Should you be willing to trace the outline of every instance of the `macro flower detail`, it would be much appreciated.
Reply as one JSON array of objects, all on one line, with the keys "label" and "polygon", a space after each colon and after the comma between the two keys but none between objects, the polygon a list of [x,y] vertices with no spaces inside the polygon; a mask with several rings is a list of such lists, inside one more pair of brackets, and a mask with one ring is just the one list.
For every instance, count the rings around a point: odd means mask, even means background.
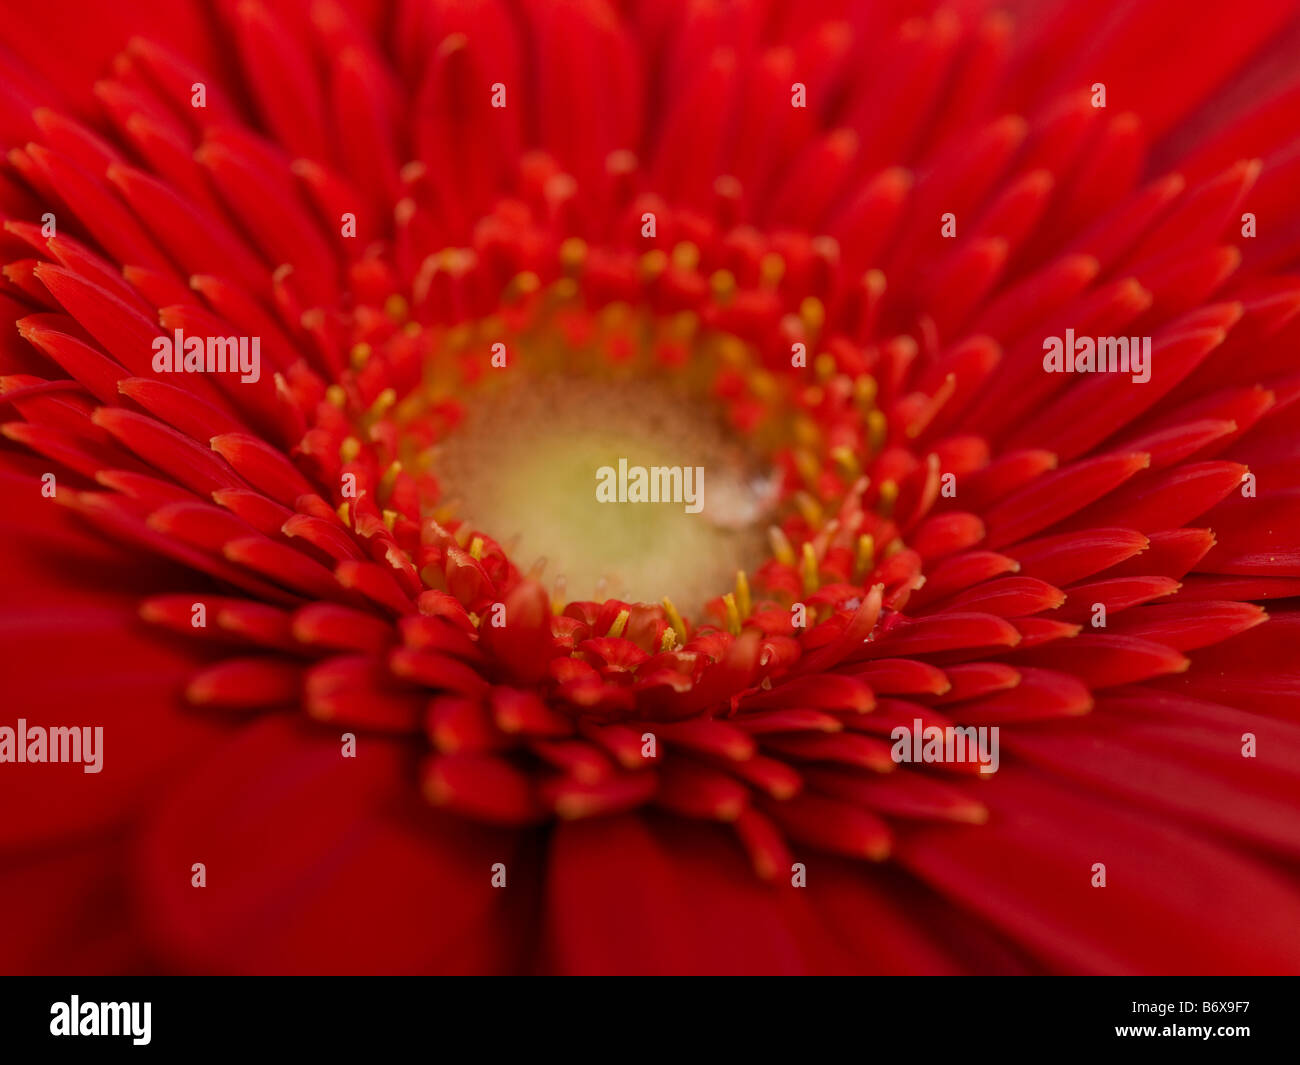
[{"label": "macro flower detail", "polygon": [[[1300,966],[1300,673],[1295,664],[1300,586],[1300,243],[1294,6],[1272,2],[1190,15],[1154,0],[1121,7],[898,3],[246,0],[107,15],[60,3],[0,28],[2,310],[16,325],[0,346],[4,707],[12,758],[0,742],[0,899],[28,919],[0,940],[3,968],[23,972],[1295,972]],[[52,764],[56,728],[100,725],[99,770]],[[71,9],[99,31],[62,48],[55,18]],[[953,739],[977,741],[980,757],[952,758]]]}]

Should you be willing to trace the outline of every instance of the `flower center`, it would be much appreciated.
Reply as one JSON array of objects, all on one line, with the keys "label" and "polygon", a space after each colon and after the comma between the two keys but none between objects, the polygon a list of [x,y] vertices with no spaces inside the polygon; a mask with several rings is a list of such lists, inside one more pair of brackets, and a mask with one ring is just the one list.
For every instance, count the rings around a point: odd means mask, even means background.
[{"label": "flower center", "polygon": [[[619,301],[592,305],[573,276],[545,283],[527,271],[508,281],[494,313],[445,324],[412,315],[406,299],[392,295],[381,313],[360,314],[342,384],[331,388],[309,445],[331,477],[355,472],[369,502],[395,530],[400,515],[417,513],[471,554],[550,585],[554,606],[584,601],[664,604],[679,639],[696,624],[712,624],[738,633],[755,605],[749,578],[764,602],[783,603],[837,585],[816,607],[828,612],[836,595],[870,576],[879,546],[886,557],[903,546],[890,514],[898,487],[890,475],[873,484],[859,458],[879,456],[888,441],[885,414],[876,406],[877,382],[868,372],[841,372],[830,352],[817,353],[818,300],[804,299],[805,317],[783,317],[777,341],[744,319],[720,322],[692,310]],[[417,571],[439,553],[431,540],[418,550]],[[896,451],[886,469],[906,472],[909,456]]]},{"label": "flower center", "polygon": [[762,562],[779,486],[775,473],[740,444],[708,405],[659,380],[623,381],[567,376],[536,379],[517,369],[496,388],[477,393],[464,402],[464,419],[437,448],[432,464],[447,508],[508,545],[512,558],[554,584],[559,599],[659,602],[665,595],[692,614],[733,585],[737,569],[752,569]]}]

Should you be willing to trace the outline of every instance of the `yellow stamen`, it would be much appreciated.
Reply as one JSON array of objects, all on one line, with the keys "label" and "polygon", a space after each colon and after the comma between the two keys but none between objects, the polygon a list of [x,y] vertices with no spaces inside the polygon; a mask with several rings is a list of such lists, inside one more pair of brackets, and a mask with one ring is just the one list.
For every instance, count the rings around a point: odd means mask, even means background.
[{"label": "yellow stamen", "polygon": [[341,460],[345,463],[350,463],[356,460],[361,451],[361,443],[357,438],[350,436],[344,440],[340,446],[340,454]]},{"label": "yellow stamen", "polygon": [[830,456],[844,479],[850,481],[856,481],[861,473],[861,465],[851,449],[843,446],[839,446],[831,449]]},{"label": "yellow stamen", "polygon": [[652,279],[660,275],[668,265],[668,255],[661,249],[653,249],[642,256],[640,263],[642,276],[647,279]]},{"label": "yellow stamen", "polygon": [[775,558],[783,565],[794,565],[796,561],[796,556],[792,546],[783,531],[779,527],[771,526],[768,530],[769,541]]},{"label": "yellow stamen", "polygon": [[567,270],[574,271],[581,267],[587,257],[588,247],[585,241],[580,238],[572,237],[565,240],[561,245],[559,250],[560,260]]},{"label": "yellow stamen", "polygon": [[404,322],[409,315],[409,305],[406,299],[395,292],[386,299],[384,307],[386,314],[396,322]]},{"label": "yellow stamen", "polygon": [[518,274],[507,283],[503,292],[502,299],[504,303],[513,305],[520,302],[526,297],[538,291],[541,286],[540,278],[532,271],[525,271]]},{"label": "yellow stamen", "polygon": [[668,323],[670,335],[681,341],[687,341],[693,338],[698,331],[700,322],[698,313],[691,311],[682,311],[672,316]]},{"label": "yellow stamen", "polygon": [[799,448],[793,452],[793,458],[800,475],[808,487],[815,490],[822,470],[821,464],[816,457],[809,449]]},{"label": "yellow stamen", "polygon": [[578,296],[580,289],[577,281],[571,277],[565,277],[557,280],[550,286],[547,292],[548,302],[553,305],[569,303]]},{"label": "yellow stamen", "polygon": [[385,388],[376,398],[372,404],[368,413],[371,417],[380,418],[397,402],[397,392],[391,388]]},{"label": "yellow stamen", "polygon": [[677,641],[677,635],[674,629],[670,627],[665,629],[660,642],[660,653],[664,653],[671,652],[675,648]]},{"label": "yellow stamen", "polygon": [[328,387],[325,394],[327,402],[339,408],[345,407],[347,401],[346,392],[341,386],[335,384]]},{"label": "yellow stamen", "polygon": [[860,578],[873,569],[875,564],[875,540],[872,534],[863,534],[858,537],[855,569],[856,575]]},{"label": "yellow stamen", "polygon": [[741,630],[741,621],[734,594],[729,592],[725,594],[722,598],[726,613],[726,622],[728,631],[733,635],[739,635]]},{"label": "yellow stamen", "polygon": [[804,594],[809,595],[817,591],[819,583],[818,561],[811,542],[804,542],[802,552],[802,573]]},{"label": "yellow stamen", "polygon": [[778,396],[779,386],[775,377],[768,371],[755,369],[747,378],[748,385],[755,398],[767,402],[774,400]]},{"label": "yellow stamen", "polygon": [[615,301],[604,306],[597,311],[597,319],[602,330],[606,332],[620,332],[626,330],[631,316],[631,309],[628,304],[622,301]]},{"label": "yellow stamen", "polygon": [[359,342],[352,347],[350,353],[350,361],[354,370],[359,370],[363,368],[371,356],[373,352],[372,346],[368,343],[364,342]]},{"label": "yellow stamen", "polygon": [[736,290],[736,281],[733,273],[729,270],[721,269],[714,272],[710,278],[710,285],[715,301],[725,306],[730,301]]},{"label": "yellow stamen", "polygon": [[864,374],[857,377],[854,381],[854,397],[859,406],[865,410],[873,409],[878,392],[878,383],[874,376],[868,374]]},{"label": "yellow stamen", "polygon": [[672,263],[675,268],[684,271],[693,271],[698,267],[700,256],[700,251],[697,245],[688,241],[684,241],[677,244],[672,250]]},{"label": "yellow stamen", "polygon": [[877,510],[882,516],[888,517],[892,514],[899,492],[898,484],[889,478],[881,483],[879,491]]},{"label": "yellow stamen", "polygon": [[794,501],[801,515],[809,525],[815,528],[820,528],[823,521],[824,513],[820,503],[806,492],[801,491],[794,494]]},{"label": "yellow stamen", "polygon": [[[798,443],[807,447],[814,447],[820,439],[821,434],[815,422],[805,415],[800,415],[793,424],[793,435]],[[819,405],[820,400],[809,405],[814,406]]]},{"label": "yellow stamen", "polygon": [[[745,369],[750,363],[748,352],[744,343],[734,336],[726,335],[714,339],[718,358],[723,365]],[[751,376],[750,381],[751,388],[756,387]],[[760,373],[763,371],[754,371]]]},{"label": "yellow stamen", "polygon": [[686,628],[681,615],[668,597],[664,597],[662,602],[668,621],[676,635],[678,642],[685,646],[686,640]]},{"label": "yellow stamen", "polygon": [[618,638],[622,637],[630,617],[630,611],[626,610],[621,610],[610,627],[606,635],[610,638]]},{"label": "yellow stamen", "polygon": [[800,303],[799,315],[808,329],[812,332],[818,332],[824,324],[826,315],[825,308],[821,300],[814,296],[808,296]]},{"label": "yellow stamen", "polygon": [[736,576],[736,588],[735,592],[737,605],[741,618],[747,618],[751,615],[752,603],[750,589],[745,571],[739,570]]},{"label": "yellow stamen", "polygon": [[[492,314],[480,320],[478,324],[478,341],[493,340],[499,338],[506,327],[502,316],[498,314]],[[460,327],[456,327],[448,334],[449,338],[459,336]]]},{"label": "yellow stamen", "polygon": [[763,287],[771,289],[777,287],[785,273],[785,262],[782,256],[775,252],[769,252],[761,258],[759,266],[761,283]]},{"label": "yellow stamen", "polygon": [[866,414],[866,422],[868,433],[868,444],[872,454],[877,454],[883,448],[887,433],[887,423],[885,415],[878,409],[873,409]]},{"label": "yellow stamen", "polygon": [[475,536],[470,543],[469,552],[470,556],[476,561],[481,560],[483,551],[484,543],[482,538]]}]

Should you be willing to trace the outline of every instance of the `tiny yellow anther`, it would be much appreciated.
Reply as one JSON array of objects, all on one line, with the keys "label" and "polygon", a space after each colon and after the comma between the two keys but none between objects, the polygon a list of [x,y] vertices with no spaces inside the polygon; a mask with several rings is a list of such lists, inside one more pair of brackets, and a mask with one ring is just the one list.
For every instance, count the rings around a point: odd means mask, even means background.
[{"label": "tiny yellow anther", "polygon": [[393,489],[396,481],[402,470],[401,462],[394,460],[385,471],[381,478],[379,487],[380,495],[386,499]]},{"label": "tiny yellow anther", "polygon": [[369,410],[369,415],[376,418],[382,417],[397,402],[397,392],[392,388],[385,388],[376,398]]},{"label": "tiny yellow anther", "polygon": [[892,480],[887,479],[880,484],[877,511],[883,516],[887,517],[891,515],[899,493],[898,484]]},{"label": "tiny yellow anther", "polygon": [[777,561],[784,565],[794,565],[796,561],[796,556],[790,541],[782,530],[775,525],[768,528],[768,535],[773,554]]},{"label": "tiny yellow anther", "polygon": [[762,256],[759,266],[761,283],[766,288],[775,288],[784,276],[786,264],[782,256],[775,252],[770,252]]},{"label": "tiny yellow anther", "polygon": [[679,340],[690,340],[698,331],[700,323],[699,315],[692,311],[680,311],[669,319],[669,334]]},{"label": "tiny yellow anther", "polygon": [[560,260],[567,269],[575,269],[581,266],[585,260],[588,252],[588,247],[586,242],[580,238],[570,237],[561,244],[559,251]]},{"label": "tiny yellow anther", "polygon": [[793,435],[798,443],[806,447],[813,447],[820,441],[821,431],[812,419],[802,415],[795,420],[792,427]]},{"label": "tiny yellow anther", "polygon": [[800,491],[794,494],[794,502],[804,520],[813,528],[820,528],[823,522],[824,512],[820,503],[806,492]]},{"label": "tiny yellow anther", "polygon": [[793,458],[800,475],[809,487],[815,490],[822,471],[821,464],[813,453],[805,448],[798,448],[793,453]]},{"label": "tiny yellow anther", "polygon": [[686,642],[686,631],[685,624],[680,614],[670,599],[665,597],[662,602],[668,621],[676,635],[678,642],[684,646]]},{"label": "tiny yellow anther", "polygon": [[863,374],[854,379],[854,397],[859,406],[865,409],[873,408],[878,392],[878,382],[874,376],[867,374]]},{"label": "tiny yellow anther", "polygon": [[780,387],[774,375],[764,370],[755,370],[747,377],[747,382],[755,398],[764,401],[773,401],[779,394]]},{"label": "tiny yellow anther", "polygon": [[819,331],[824,324],[826,315],[825,308],[821,300],[814,296],[808,296],[800,303],[799,316],[811,331]]},{"label": "tiny yellow anther", "polygon": [[641,273],[645,278],[654,278],[663,272],[668,263],[668,255],[661,249],[653,249],[642,256],[640,261]]},{"label": "tiny yellow anther", "polygon": [[808,595],[817,591],[819,584],[818,561],[811,542],[804,542],[802,550],[802,577],[804,594]]},{"label": "tiny yellow anther", "polygon": [[749,617],[752,609],[752,602],[750,589],[745,571],[741,570],[736,573],[735,591],[736,601],[738,610],[742,619]]},{"label": "tiny yellow anther", "polygon": [[856,456],[850,448],[842,446],[838,446],[831,449],[830,456],[844,479],[850,481],[856,481],[861,473],[861,466]]},{"label": "tiny yellow anther", "polygon": [[859,577],[863,576],[874,568],[875,562],[875,540],[872,534],[863,534],[858,537],[856,557],[856,572]]},{"label": "tiny yellow anther", "polygon": [[866,415],[866,422],[868,434],[868,444],[872,454],[876,454],[883,448],[887,434],[887,423],[885,415],[878,409],[873,409]]},{"label": "tiny yellow anther", "polygon": [[571,277],[565,277],[557,280],[550,287],[548,294],[548,299],[555,304],[561,304],[571,302],[579,295],[580,289],[578,281]]},{"label": "tiny yellow anther", "polygon": [[741,631],[741,621],[734,594],[729,592],[725,594],[722,598],[726,613],[726,622],[728,631],[733,635],[739,635]]},{"label": "tiny yellow anther", "polygon": [[736,282],[734,274],[730,271],[725,269],[721,269],[714,272],[710,278],[710,287],[715,300],[723,304],[729,302],[736,290]]},{"label": "tiny yellow anther", "polygon": [[673,247],[671,260],[674,267],[684,271],[692,271],[697,268],[700,258],[700,249],[693,242],[683,241]]},{"label": "tiny yellow anther", "polygon": [[540,277],[531,271],[525,271],[516,275],[506,285],[503,294],[503,301],[508,304],[514,304],[519,302],[524,298],[538,291],[541,286]]}]

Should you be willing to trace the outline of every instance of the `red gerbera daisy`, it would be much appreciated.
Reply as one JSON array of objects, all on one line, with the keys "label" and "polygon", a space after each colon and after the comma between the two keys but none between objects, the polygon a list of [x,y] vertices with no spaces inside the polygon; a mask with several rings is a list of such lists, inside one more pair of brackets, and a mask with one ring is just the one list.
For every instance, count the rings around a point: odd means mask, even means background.
[{"label": "red gerbera daisy", "polygon": [[[1196,10],[1163,0],[1121,5],[719,0],[222,1],[109,10],[49,1],[5,20],[2,311],[17,324],[0,347],[4,565],[0,828],[6,971],[1037,972],[1295,971],[1300,965],[1297,672],[1300,500],[1300,315],[1296,8],[1277,0]],[[602,466],[624,500],[639,465],[687,506],[599,503]],[[978,737],[980,758],[924,755],[930,738]],[[1090,372],[1126,339],[1124,372]],[[691,474],[703,469],[708,493],[693,513]]]}]

